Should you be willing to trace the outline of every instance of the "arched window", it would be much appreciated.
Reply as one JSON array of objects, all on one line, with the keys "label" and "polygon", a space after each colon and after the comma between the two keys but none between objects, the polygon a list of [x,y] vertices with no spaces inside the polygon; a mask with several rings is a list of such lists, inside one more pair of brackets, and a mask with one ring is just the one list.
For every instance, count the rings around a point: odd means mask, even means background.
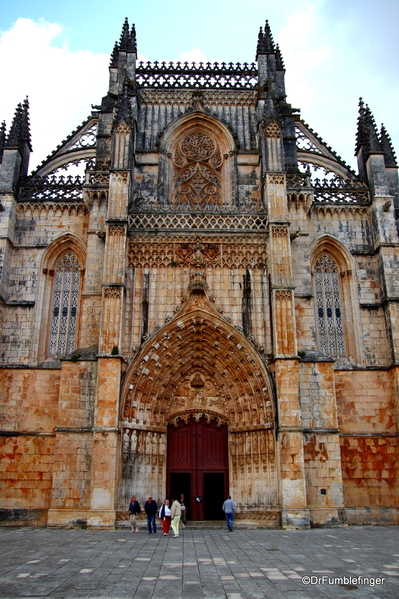
[{"label": "arched window", "polygon": [[58,260],[54,273],[54,283],[49,346],[49,355],[63,355],[72,352],[75,348],[75,339],[76,335],[78,306],[81,272],[81,267],[77,258],[72,252],[67,252]]},{"label": "arched window", "polygon": [[346,356],[341,297],[342,295],[340,284],[340,272],[337,264],[331,256],[327,253],[323,252],[316,261],[314,267],[314,279],[317,315],[317,323],[319,348],[322,353],[329,356],[337,358]]},{"label": "arched window", "polygon": [[172,203],[176,205],[187,205],[193,208],[200,208],[210,204],[218,205],[222,203],[222,182],[221,172],[223,164],[222,155],[217,143],[208,135],[202,132],[194,131],[182,137],[176,145],[173,154],[173,160],[174,170]]}]

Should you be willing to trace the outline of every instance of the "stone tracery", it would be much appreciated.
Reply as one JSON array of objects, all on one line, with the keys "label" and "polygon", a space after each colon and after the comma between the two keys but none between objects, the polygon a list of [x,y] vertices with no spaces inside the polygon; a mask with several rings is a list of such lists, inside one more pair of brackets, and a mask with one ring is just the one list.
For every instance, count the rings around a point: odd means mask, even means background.
[{"label": "stone tracery", "polygon": [[176,205],[182,204],[194,207],[201,207],[207,204],[221,205],[222,201],[221,192],[221,171],[223,160],[219,147],[209,136],[199,132],[194,132],[185,136],[177,146],[173,155],[173,163],[175,168],[172,203]]}]

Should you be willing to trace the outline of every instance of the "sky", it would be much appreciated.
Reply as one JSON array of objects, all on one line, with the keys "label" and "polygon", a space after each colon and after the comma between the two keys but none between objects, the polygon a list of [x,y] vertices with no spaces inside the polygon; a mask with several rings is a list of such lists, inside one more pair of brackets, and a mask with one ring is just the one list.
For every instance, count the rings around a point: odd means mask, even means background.
[{"label": "sky", "polygon": [[31,171],[91,114],[91,105],[100,103],[108,88],[108,64],[114,44],[119,38],[125,17],[136,26],[139,57],[145,60],[168,60],[250,62],[254,60],[259,27],[268,20],[275,40],[280,46],[286,69],[287,100],[300,111],[305,122],[352,167],[356,169],[354,151],[359,96],[369,105],[379,127],[383,122],[399,155],[399,62],[399,37],[397,33],[399,22],[399,0],[203,0],[199,3],[178,0],[129,0],[66,0],[59,2],[44,0],[15,0],[3,4],[0,16],[0,122],[5,120],[9,129],[17,104],[29,96],[33,152],[30,163]]}]

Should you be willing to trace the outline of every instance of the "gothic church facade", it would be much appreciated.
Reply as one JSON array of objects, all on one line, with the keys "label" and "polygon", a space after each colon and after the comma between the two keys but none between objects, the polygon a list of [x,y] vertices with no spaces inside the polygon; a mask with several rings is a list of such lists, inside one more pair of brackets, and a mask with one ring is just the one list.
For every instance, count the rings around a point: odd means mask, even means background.
[{"label": "gothic church facade", "polygon": [[[398,523],[399,248],[396,218],[399,207],[399,187],[395,154],[385,127],[378,131],[369,107],[360,101],[356,147],[358,175],[303,121],[286,99],[283,60],[267,23],[259,32],[255,64],[138,63],[135,30],[126,20],[111,57],[109,91],[89,117],[28,177],[30,146],[28,101],[18,106],[8,135],[4,124],[0,132],[0,406],[0,520],[4,523],[114,527],[124,516],[132,493],[142,502],[151,494],[158,501],[173,494],[185,493],[190,520],[219,520],[223,497],[230,492],[238,506],[237,522],[276,527],[338,526],[348,523]],[[82,166],[82,177],[69,173]]]}]

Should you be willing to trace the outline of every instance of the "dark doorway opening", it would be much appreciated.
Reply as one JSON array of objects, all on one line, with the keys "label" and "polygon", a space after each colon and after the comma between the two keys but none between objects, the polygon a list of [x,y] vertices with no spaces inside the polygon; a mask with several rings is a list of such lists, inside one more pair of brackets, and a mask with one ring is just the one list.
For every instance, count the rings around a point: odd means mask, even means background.
[{"label": "dark doorway opening", "polygon": [[186,518],[190,520],[190,502],[189,500],[191,496],[191,473],[182,473],[170,473],[170,495],[169,499],[172,500],[173,498],[180,499],[181,494],[184,494],[187,513]]},{"label": "dark doorway opening", "polygon": [[204,516],[205,520],[220,520],[224,519],[224,514],[222,508],[223,503],[225,499],[225,490],[224,473],[204,473]]},{"label": "dark doorway opening", "polygon": [[216,520],[223,518],[221,509],[225,496],[228,491],[228,433],[226,424],[220,425],[214,420],[209,421],[203,416],[198,420],[191,418],[187,421],[179,420],[175,426],[169,424],[167,447],[167,491],[169,498],[173,495],[185,495],[188,518],[195,521],[207,519]]}]

